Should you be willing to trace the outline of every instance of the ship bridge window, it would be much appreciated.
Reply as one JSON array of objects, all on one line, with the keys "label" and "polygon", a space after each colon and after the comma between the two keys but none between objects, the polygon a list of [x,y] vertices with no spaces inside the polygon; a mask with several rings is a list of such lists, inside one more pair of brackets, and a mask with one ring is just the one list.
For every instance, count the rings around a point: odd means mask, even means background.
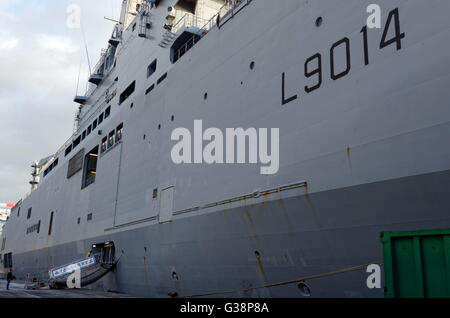
[{"label": "ship bridge window", "polygon": [[133,81],[122,93],[120,96],[119,105],[121,105],[128,97],[132,95],[135,90],[135,81]]},{"label": "ship bridge window", "polygon": [[99,147],[98,146],[93,149],[85,156],[84,165],[83,177],[82,184],[82,188],[85,188],[94,183],[95,181],[97,165]]},{"label": "ship bridge window", "polygon": [[27,219],[30,219],[31,218],[32,208],[31,206],[28,210],[27,217]]},{"label": "ship bridge window", "polygon": [[104,117],[105,119],[109,117],[111,112],[111,106],[107,107],[109,108],[106,108]]},{"label": "ship bridge window", "polygon": [[157,68],[157,59],[156,59],[148,66],[147,71],[147,78],[149,78],[154,72],[155,74],[155,72]]}]

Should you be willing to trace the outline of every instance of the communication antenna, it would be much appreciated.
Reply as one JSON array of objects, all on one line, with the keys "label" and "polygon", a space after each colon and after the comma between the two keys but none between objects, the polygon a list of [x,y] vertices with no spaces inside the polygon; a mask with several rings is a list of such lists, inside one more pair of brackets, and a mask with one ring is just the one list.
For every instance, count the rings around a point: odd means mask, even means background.
[{"label": "communication antenna", "polygon": [[82,36],[84,43],[87,57],[89,70],[89,74],[92,74],[90,61],[88,49],[85,35],[83,25],[81,22],[80,24]]},{"label": "communication antenna", "polygon": [[81,73],[82,61],[82,55],[80,55],[80,59],[79,72],[77,82],[76,92],[75,96],[78,96],[79,86]]},{"label": "communication antenna", "polygon": [[119,21],[111,18],[105,17],[103,18],[106,20],[110,21],[121,24],[123,23]]}]

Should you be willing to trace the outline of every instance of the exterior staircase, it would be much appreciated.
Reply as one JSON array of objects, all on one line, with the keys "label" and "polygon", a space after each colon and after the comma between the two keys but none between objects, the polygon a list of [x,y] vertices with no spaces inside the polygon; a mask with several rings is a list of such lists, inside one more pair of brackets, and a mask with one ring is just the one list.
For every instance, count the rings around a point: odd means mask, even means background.
[{"label": "exterior staircase", "polygon": [[161,41],[158,45],[163,48],[165,48],[169,46],[175,39],[176,38],[176,34],[171,32],[172,31],[166,31],[163,36]]}]

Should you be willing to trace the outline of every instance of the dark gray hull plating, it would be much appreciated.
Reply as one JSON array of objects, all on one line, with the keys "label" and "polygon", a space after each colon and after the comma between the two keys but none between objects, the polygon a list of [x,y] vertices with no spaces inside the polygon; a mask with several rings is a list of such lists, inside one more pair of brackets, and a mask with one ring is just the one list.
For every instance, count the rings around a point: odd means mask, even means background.
[{"label": "dark gray hull plating", "polygon": [[[314,274],[319,274],[382,260],[382,247],[379,237],[381,231],[392,231],[443,228],[450,227],[450,197],[447,190],[450,186],[450,171],[436,173],[381,182],[301,196],[196,217],[194,222],[190,217],[163,224],[157,224],[119,233],[13,256],[17,277],[24,278],[27,274],[45,276],[48,269],[59,264],[66,263],[83,256],[77,252],[81,243],[86,251],[94,243],[114,240],[117,256],[122,255],[115,274],[118,291],[137,296],[165,297],[174,292],[183,295],[199,294],[232,290],[238,291],[230,294],[217,294],[216,297],[300,297],[296,284],[244,292],[246,288],[295,279]],[[307,281],[314,297],[383,297],[383,289],[370,289],[365,285],[369,274],[364,270]],[[101,284],[94,288],[104,288]]]}]

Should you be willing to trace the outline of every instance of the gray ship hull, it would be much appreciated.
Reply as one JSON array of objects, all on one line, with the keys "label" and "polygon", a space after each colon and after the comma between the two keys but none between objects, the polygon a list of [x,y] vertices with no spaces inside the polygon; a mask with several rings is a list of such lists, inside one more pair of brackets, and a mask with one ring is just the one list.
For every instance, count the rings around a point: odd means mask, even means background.
[{"label": "gray ship hull", "polygon": [[[41,275],[54,264],[63,264],[84,256],[84,251],[89,250],[91,245],[100,242],[111,241],[115,243],[117,256],[122,256],[115,274],[116,288],[122,292],[137,296],[164,297],[176,292],[180,295],[195,295],[216,292],[215,297],[300,297],[296,284],[243,292],[246,288],[296,279],[310,275],[326,273],[350,267],[379,261],[383,258],[379,232],[441,228],[450,227],[450,216],[448,212],[450,197],[447,190],[450,186],[450,170],[435,173],[380,182],[266,202],[245,208],[238,208],[196,217],[194,223],[191,218],[180,219],[164,224],[154,224],[136,229],[21,254],[14,255],[15,267],[18,277],[28,274]],[[369,289],[366,284],[368,273],[363,270],[307,281],[314,297],[383,297],[383,289]],[[235,293],[221,294],[219,293],[236,289]],[[104,288],[101,284],[94,288]],[[255,256],[256,250],[260,256]]]},{"label": "gray ship hull", "polygon": [[[218,297],[301,297],[296,284],[243,291],[249,288],[321,274],[383,260],[380,232],[444,228],[450,227],[450,121],[449,20],[450,2],[446,0],[429,2],[419,0],[379,1],[382,11],[382,28],[364,32],[369,1],[245,0],[233,18],[224,19],[178,60],[171,64],[171,48],[157,45],[165,33],[167,8],[160,6],[152,11],[152,38],[141,38],[131,23],[124,31],[113,63],[100,84],[90,90],[86,104],[81,108],[78,131],[57,153],[48,173],[31,193],[14,209],[2,235],[2,255],[11,254],[17,278],[34,277],[47,278],[49,269],[84,258],[93,244],[113,242],[120,260],[115,273],[93,288],[113,289],[136,296],[167,297],[169,293],[183,295],[216,293]],[[261,175],[260,164],[176,164],[171,157],[173,147],[172,132],[181,127],[191,129],[197,120],[202,120],[205,128],[280,128],[279,171],[273,175]],[[383,289],[369,289],[366,284],[369,273],[362,270],[307,281],[314,297],[383,297]],[[158,68],[152,75],[151,63],[158,59]]]}]

